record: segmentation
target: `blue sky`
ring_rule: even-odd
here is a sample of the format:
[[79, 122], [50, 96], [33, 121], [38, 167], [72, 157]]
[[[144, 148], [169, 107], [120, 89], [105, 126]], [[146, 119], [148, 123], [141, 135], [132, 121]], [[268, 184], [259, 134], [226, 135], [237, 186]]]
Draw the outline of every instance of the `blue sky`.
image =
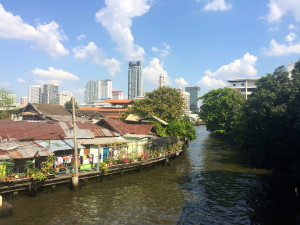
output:
[[199, 86], [202, 93], [217, 88], [226, 86], [227, 79], [253, 77], [260, 77], [273, 72], [276, 67], [298, 60], [300, 55], [300, 0], [152, 0], [91, 0], [87, 1], [79, 0], [29, 0], [25, 1], [11, 0], [0, 0], [0, 87], [13, 91], [18, 97], [27, 96], [28, 86], [48, 82], [59, 84], [61, 90], [70, 90], [81, 102], [83, 98], [83, 90], [88, 80], [112, 79], [113, 90], [122, 90], [127, 97], [128, 61], [142, 60], [145, 92], [157, 89], [159, 74], [163, 73], [169, 86], [174, 87]]

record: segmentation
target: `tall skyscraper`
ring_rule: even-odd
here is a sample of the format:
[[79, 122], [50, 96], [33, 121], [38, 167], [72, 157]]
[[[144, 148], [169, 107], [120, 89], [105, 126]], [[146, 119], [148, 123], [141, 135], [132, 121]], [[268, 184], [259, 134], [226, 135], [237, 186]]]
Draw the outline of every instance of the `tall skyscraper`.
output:
[[95, 81], [91, 80], [87, 83], [85, 90], [84, 98], [84, 102], [88, 104], [92, 104], [96, 101], [100, 99], [111, 99], [112, 97], [112, 81], [110, 80], [99, 80]]
[[141, 61], [137, 61], [135, 62], [129, 62], [128, 77], [128, 99], [133, 99], [136, 97], [143, 96], [143, 91], [142, 82], [143, 84], [142, 77], [142, 72]]
[[44, 84], [42, 89], [41, 96], [41, 103], [52, 104], [59, 104], [59, 86], [52, 84]]
[[41, 101], [40, 96], [41, 98], [41, 86], [37, 85], [31, 85], [30, 87], [29, 85], [28, 92], [28, 102], [31, 103], [40, 103]]
[[197, 86], [193, 86], [195, 87], [187, 87], [186, 86], [185, 91], [190, 93], [190, 110], [193, 112], [199, 112], [200, 110], [199, 102], [198, 97], [199, 99], [199, 94], [200, 88]]

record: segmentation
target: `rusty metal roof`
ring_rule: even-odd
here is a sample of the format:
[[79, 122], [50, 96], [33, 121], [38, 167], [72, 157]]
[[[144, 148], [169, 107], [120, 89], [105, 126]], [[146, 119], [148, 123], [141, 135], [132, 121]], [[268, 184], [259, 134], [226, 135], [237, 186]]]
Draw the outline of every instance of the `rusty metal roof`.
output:
[[102, 125], [106, 127], [108, 126], [112, 129], [121, 134], [122, 136], [126, 134], [145, 134], [143, 135], [154, 134], [150, 131], [153, 127], [153, 125], [151, 124], [127, 124], [122, 121], [118, 119], [105, 118], [100, 121], [96, 124]]
[[[49, 122], [34, 122], [20, 121], [4, 120], [0, 120], [0, 141], [9, 139], [24, 140], [53, 140], [64, 139], [73, 137], [73, 126], [71, 122], [57, 122], [53, 121]], [[111, 137], [121, 136], [118, 133], [107, 129], [89, 122], [85, 123], [81, 122], [76, 122], [77, 128], [77, 138]]]
[[44, 148], [31, 141], [27, 141], [23, 142], [15, 141], [9, 142], [3, 141], [5, 142], [0, 142], [0, 147], [2, 154], [1, 156], [0, 154], [0, 159], [4, 160], [5, 159], [20, 159], [33, 158], [36, 153], [40, 156], [49, 156], [49, 152]]

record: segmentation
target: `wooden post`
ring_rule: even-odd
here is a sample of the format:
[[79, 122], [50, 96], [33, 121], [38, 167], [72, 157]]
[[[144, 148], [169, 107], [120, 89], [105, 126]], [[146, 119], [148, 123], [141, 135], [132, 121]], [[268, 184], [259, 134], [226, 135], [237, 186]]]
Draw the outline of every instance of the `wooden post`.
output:
[[72, 184], [73, 190], [74, 190], [78, 189], [79, 185], [78, 168], [78, 147], [77, 142], [76, 129], [75, 112], [75, 106], [74, 97], [72, 97], [72, 115], [73, 125], [74, 143], [74, 171], [72, 177]]

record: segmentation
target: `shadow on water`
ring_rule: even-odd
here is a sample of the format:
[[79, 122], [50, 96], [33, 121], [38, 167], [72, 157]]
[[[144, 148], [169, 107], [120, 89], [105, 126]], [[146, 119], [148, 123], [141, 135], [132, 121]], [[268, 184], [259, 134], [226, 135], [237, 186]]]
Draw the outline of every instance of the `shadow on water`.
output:
[[190, 170], [191, 172], [180, 178], [179, 184], [182, 189], [185, 196], [185, 200], [178, 224], [268, 224], [273, 225], [280, 224], [300, 224], [297, 220], [296, 214], [291, 199], [291, 187], [287, 177], [283, 177], [272, 173], [272, 171], [259, 169], [250, 166], [246, 159], [238, 152], [234, 148], [231, 143], [226, 140], [208, 134], [204, 127], [197, 127], [198, 138], [190, 144], [190, 148], [187, 154]]

